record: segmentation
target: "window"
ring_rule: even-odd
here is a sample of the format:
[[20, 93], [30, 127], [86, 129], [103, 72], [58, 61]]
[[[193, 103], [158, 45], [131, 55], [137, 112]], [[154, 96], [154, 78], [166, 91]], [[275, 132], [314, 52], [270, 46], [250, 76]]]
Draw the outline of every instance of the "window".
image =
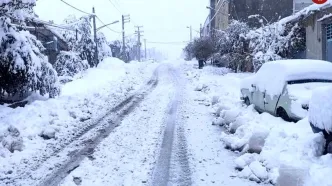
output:
[[327, 40], [332, 40], [332, 24], [328, 24], [326, 27], [326, 34]]

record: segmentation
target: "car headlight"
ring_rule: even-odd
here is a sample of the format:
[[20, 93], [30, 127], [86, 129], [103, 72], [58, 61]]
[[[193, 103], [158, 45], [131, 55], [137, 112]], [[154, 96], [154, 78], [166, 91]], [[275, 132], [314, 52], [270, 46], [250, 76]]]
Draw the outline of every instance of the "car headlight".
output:
[[305, 110], [309, 110], [309, 105], [307, 104], [302, 104], [302, 108]]

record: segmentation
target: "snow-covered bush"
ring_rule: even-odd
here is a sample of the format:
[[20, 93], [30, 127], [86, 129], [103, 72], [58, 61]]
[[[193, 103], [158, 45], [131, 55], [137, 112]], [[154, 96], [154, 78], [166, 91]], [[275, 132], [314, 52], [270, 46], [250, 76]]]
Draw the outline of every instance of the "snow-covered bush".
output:
[[209, 58], [214, 54], [216, 49], [215, 44], [215, 43], [211, 38], [207, 37], [201, 37], [203, 38], [198, 38], [196, 39], [192, 42], [187, 45], [184, 50], [186, 57], [189, 60], [194, 58], [199, 59], [207, 60]]
[[256, 72], [265, 62], [278, 60], [283, 59], [292, 58], [294, 53], [299, 52], [304, 50], [305, 44], [305, 33], [302, 27], [297, 23], [291, 23], [275, 22], [275, 23], [264, 25], [262, 23], [262, 27], [251, 31], [246, 35], [247, 40], [249, 40], [249, 49], [251, 53], [253, 67]]
[[57, 57], [57, 59], [54, 65], [54, 67], [58, 73], [58, 76], [62, 78], [60, 78], [64, 83], [69, 81], [72, 77], [78, 73], [87, 69], [88, 69], [89, 65], [86, 60], [81, 60], [81, 59], [77, 53], [61, 51], [61, 52]]
[[102, 32], [98, 32], [97, 37], [98, 54], [98, 58], [101, 62], [104, 58], [111, 57], [112, 57], [112, 50], [109, 45], [104, 34]]
[[[44, 49], [41, 43], [36, 38], [27, 31], [23, 30], [18, 30], [12, 23], [11, 19], [6, 15], [0, 17], [0, 86], [0, 99], [12, 99], [15, 95], [15, 99], [23, 99], [30, 91], [38, 91], [42, 95], [49, 93], [50, 98], [58, 95], [60, 91], [56, 72], [48, 61], [46, 56], [41, 53]], [[1, 1], [0, 6], [7, 10], [9, 15], [11, 13], [16, 15], [15, 20], [21, 19], [22, 21], [26, 18], [23, 16], [31, 16], [33, 6], [35, 5], [34, 1]]]
[[247, 66], [249, 58], [248, 47], [247, 48], [248, 42], [245, 38], [245, 35], [250, 31], [249, 26], [245, 23], [234, 20], [230, 24], [228, 28], [224, 31], [218, 31], [216, 35], [217, 41], [216, 46], [218, 52], [214, 55], [216, 62], [219, 66], [228, 67], [236, 72], [241, 71], [246, 71], [251, 68]]
[[87, 60], [90, 66], [90, 67], [94, 67], [98, 65], [98, 61], [97, 64], [94, 59], [95, 51], [95, 43], [93, 39], [91, 31], [90, 16], [82, 17], [80, 19], [76, 19], [76, 17], [72, 15], [65, 19], [64, 22], [66, 24], [70, 26], [67, 26], [73, 30], [78, 30], [77, 37], [76, 39], [76, 32], [70, 31], [62, 31], [62, 33], [66, 41], [69, 45], [70, 49], [74, 52], [79, 53], [81, 60]]

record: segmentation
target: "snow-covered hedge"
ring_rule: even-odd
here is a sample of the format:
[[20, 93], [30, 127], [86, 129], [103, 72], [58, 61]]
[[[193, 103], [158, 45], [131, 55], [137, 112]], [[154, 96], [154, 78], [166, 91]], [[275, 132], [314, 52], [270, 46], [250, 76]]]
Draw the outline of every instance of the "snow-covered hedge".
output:
[[81, 60], [81, 59], [77, 53], [72, 52], [68, 52], [62, 51], [57, 57], [57, 59], [54, 65], [54, 67], [58, 73], [59, 78], [60, 76], [61, 81], [65, 83], [66, 82], [70, 81], [72, 77], [78, 73], [87, 69], [88, 69], [89, 65], [87, 61], [85, 60]]

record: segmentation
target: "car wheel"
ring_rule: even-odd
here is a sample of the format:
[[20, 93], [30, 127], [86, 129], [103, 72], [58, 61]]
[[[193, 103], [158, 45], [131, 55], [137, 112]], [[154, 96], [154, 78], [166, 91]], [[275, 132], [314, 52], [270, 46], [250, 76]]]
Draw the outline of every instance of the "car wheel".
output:
[[327, 153], [332, 154], [332, 142], [328, 142], [330, 143], [326, 144], [326, 150], [325, 148], [326, 152]]
[[251, 105], [250, 101], [248, 97], [247, 96], [244, 100], [245, 105], [247, 105], [247, 106]]
[[284, 120], [290, 122], [291, 120], [289, 117], [287, 113], [284, 109], [280, 107], [280, 108], [277, 109], [277, 116], [282, 118]]

